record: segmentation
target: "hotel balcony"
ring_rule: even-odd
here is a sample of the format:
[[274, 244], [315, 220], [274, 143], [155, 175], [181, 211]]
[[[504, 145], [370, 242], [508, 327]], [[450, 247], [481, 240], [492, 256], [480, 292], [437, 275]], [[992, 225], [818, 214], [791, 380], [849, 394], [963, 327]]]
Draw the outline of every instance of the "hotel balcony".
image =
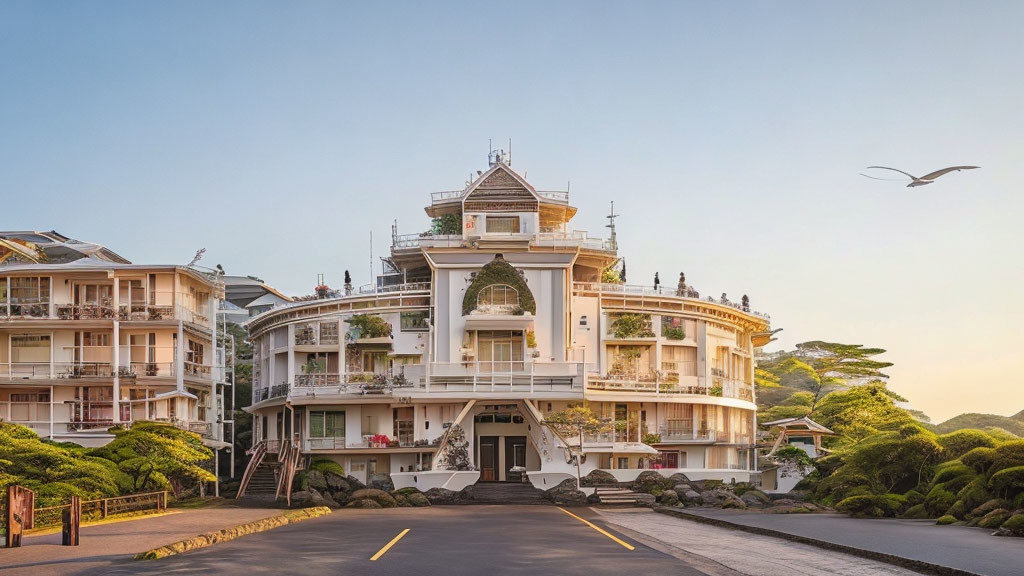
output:
[[673, 379], [662, 379], [659, 374], [639, 375], [640, 376], [616, 374], [603, 376], [593, 375], [588, 378], [587, 391], [594, 391], [644, 393], [659, 395], [690, 395], [733, 398], [753, 402], [753, 385], [745, 382], [716, 377], [710, 378], [710, 386], [705, 378], [690, 376], [677, 377]]
[[678, 420], [667, 422], [659, 428], [659, 433], [662, 443], [672, 443], [685, 442], [704, 443], [713, 442], [717, 439], [715, 430], [699, 429], [695, 431], [692, 420]]

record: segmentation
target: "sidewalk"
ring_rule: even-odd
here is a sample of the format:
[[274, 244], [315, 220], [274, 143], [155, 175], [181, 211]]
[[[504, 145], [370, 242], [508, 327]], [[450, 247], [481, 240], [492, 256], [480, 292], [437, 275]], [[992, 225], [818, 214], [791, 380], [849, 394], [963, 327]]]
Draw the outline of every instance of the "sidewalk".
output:
[[799, 574], [803, 576], [916, 576], [917, 572], [880, 562], [773, 537], [747, 533], [732, 529], [703, 524], [644, 509], [606, 509], [595, 509], [605, 521], [639, 534], [686, 553], [700, 556], [723, 567], [723, 572], [749, 576], [777, 576], [781, 574]]
[[82, 527], [79, 547], [61, 547], [61, 533], [26, 536], [22, 547], [12, 549], [0, 548], [0, 574], [7, 576], [61, 576], [105, 567], [114, 562], [144, 551], [203, 533], [268, 517], [281, 513], [280, 509], [236, 507], [229, 504], [198, 509], [170, 510], [169, 514], [150, 517], [134, 518], [116, 522]]
[[833, 514], [771, 514], [711, 509], [686, 509], [687, 513], [757, 528], [763, 528], [885, 554], [889, 554], [989, 576], [1018, 576], [1024, 572], [1024, 538], [991, 537], [992, 530], [959, 526], [936, 526], [933, 520], [862, 519]]

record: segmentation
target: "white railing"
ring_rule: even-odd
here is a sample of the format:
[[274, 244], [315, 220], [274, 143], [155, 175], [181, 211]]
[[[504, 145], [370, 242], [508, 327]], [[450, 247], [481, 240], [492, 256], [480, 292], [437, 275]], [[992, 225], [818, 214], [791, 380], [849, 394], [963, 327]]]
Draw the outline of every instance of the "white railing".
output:
[[548, 191], [536, 190], [537, 194], [543, 198], [563, 202], [569, 202], [569, 191]]
[[325, 437], [321, 438], [306, 438], [304, 450], [324, 450], [343, 449], [347, 447], [345, 437]]
[[656, 288], [651, 286], [586, 282], [573, 282], [574, 292], [593, 292], [617, 294], [679, 298], [695, 302], [706, 302], [730, 307], [742, 312], [770, 320], [770, 315], [766, 314], [743, 307], [740, 303], [729, 300], [716, 299], [712, 297], [698, 298], [677, 294], [676, 288], [668, 285], [661, 285]]
[[581, 362], [535, 362], [527, 361], [470, 362], [458, 363], [433, 363], [429, 365], [428, 390], [441, 391], [548, 391], [582, 389], [583, 371]]
[[444, 191], [432, 192], [431, 195], [432, 202], [445, 201], [460, 198], [463, 194], [465, 190], [454, 190], [452, 191]]

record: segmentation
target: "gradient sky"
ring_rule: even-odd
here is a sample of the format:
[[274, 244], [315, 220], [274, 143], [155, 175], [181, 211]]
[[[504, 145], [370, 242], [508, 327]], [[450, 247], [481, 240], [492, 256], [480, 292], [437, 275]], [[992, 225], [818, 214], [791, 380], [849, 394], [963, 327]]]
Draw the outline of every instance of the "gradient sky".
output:
[[[755, 308], [770, 312], [784, 348], [814, 338], [886, 347], [892, 387], [938, 421], [968, 410], [1010, 415], [1024, 408], [1024, 231], [1019, 176], [1024, 145], [1023, 2], [1003, 2], [505, 3], [176, 2], [6, 2], [0, 4], [0, 229], [47, 229], [106, 245], [136, 262], [187, 263], [198, 248], [207, 247], [204, 265], [222, 264], [230, 274], [255, 274], [288, 293], [310, 293], [320, 271], [337, 287], [347, 267], [358, 284], [368, 282], [370, 229], [380, 256], [395, 218], [402, 234], [426, 230], [429, 191], [461, 188], [471, 171], [486, 167], [487, 138], [514, 143], [513, 167], [541, 189], [571, 188], [577, 227], [600, 234], [611, 199], [621, 214], [619, 236], [631, 283], [650, 283], [655, 271], [671, 286], [681, 269], [704, 295], [749, 295]], [[922, 189], [862, 178], [857, 172], [875, 163], [922, 174], [952, 164], [979, 164], [983, 170], [951, 174]]]

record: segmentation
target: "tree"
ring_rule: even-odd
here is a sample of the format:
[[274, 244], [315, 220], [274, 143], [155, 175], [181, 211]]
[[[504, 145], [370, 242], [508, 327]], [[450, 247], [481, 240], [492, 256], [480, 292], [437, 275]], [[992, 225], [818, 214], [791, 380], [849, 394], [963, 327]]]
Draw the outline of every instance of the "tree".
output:
[[574, 446], [565, 441], [569, 456], [568, 463], [577, 465], [577, 486], [581, 486], [581, 465], [585, 457], [583, 450], [585, 436], [607, 432], [613, 430], [613, 425], [610, 420], [598, 418], [588, 406], [576, 406], [557, 412], [549, 414], [542, 423], [564, 439], [570, 437], [578, 438], [579, 444]]
[[185, 491], [201, 482], [211, 482], [216, 480], [215, 476], [200, 465], [213, 457], [212, 451], [203, 445], [199, 435], [165, 424], [144, 421], [135, 423], [130, 429], [112, 429], [115, 439], [105, 446], [92, 450], [90, 454], [116, 463], [118, 469], [130, 479], [130, 492], [158, 489], [171, 489], [177, 498]]
[[[810, 341], [796, 345], [798, 361], [809, 368], [812, 380], [811, 389], [814, 395], [812, 410], [824, 394], [831, 390], [845, 388], [854, 382], [889, 378], [880, 370], [894, 365], [892, 363], [873, 360], [871, 358], [887, 351], [880, 348], [866, 348], [861, 345], [844, 344], [819, 341]], [[794, 370], [802, 367], [796, 366]]]

